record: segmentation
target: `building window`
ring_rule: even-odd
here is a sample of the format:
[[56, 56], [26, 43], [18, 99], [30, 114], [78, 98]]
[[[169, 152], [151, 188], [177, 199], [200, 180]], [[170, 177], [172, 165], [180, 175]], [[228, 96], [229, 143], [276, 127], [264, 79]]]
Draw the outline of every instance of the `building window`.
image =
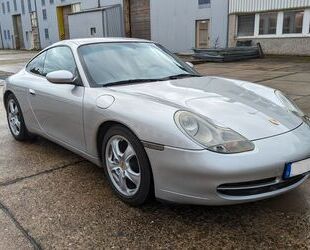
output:
[[237, 35], [240, 36], [252, 36], [254, 35], [255, 19], [255, 15], [253, 14], [249, 15], [239, 15], [238, 18], [238, 28]]
[[50, 2], [49, 0], [50, 4], [54, 4], [54, 0], [50, 0]]
[[2, 3], [2, 11], [4, 15], [6, 13], [5, 9], [5, 5], [6, 4]]
[[7, 12], [10, 13], [10, 3], [11, 2], [7, 1]]
[[80, 12], [81, 10], [81, 4], [79, 3], [75, 3], [77, 4], [72, 4], [71, 7], [72, 13]]
[[16, 0], [13, 0], [14, 10], [15, 11], [17, 11], [17, 4]]
[[41, 0], [42, 7], [43, 6], [45, 6], [45, 0]]
[[9, 41], [11, 39], [10, 30], [7, 30], [7, 35]]
[[21, 0], [21, 4], [22, 14], [25, 14], [25, 7], [24, 0]]
[[303, 23], [304, 11], [287, 11], [289, 12], [284, 12], [283, 29], [283, 34], [302, 33]]
[[32, 11], [32, 9], [31, 0], [28, 0], [28, 10], [30, 14]]
[[47, 13], [46, 9], [44, 9], [42, 10], [43, 20], [46, 20], [47, 18]]
[[4, 39], [7, 40], [7, 34], [5, 29], [4, 32]]
[[30, 16], [31, 20], [31, 27], [33, 28], [37, 28], [38, 27], [37, 16], [36, 12], [31, 12]]
[[199, 20], [197, 21], [196, 22], [196, 47], [199, 48], [208, 48], [209, 46], [209, 20]]
[[90, 30], [91, 36], [97, 35], [96, 34], [96, 27], [91, 27]]
[[211, 6], [211, 0], [198, 0], [199, 9], [200, 8], [210, 8]]
[[49, 39], [49, 31], [46, 27], [46, 29], [44, 29], [45, 37], [45, 39]]
[[276, 13], [262, 13], [264, 14], [260, 14], [259, 32], [260, 35], [272, 34], [276, 34], [277, 26], [277, 18], [278, 14]]

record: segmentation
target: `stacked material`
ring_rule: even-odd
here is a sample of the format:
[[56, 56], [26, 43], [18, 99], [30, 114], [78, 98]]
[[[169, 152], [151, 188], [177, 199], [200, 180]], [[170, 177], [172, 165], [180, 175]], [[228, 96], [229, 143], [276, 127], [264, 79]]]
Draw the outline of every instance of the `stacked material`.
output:
[[256, 46], [244, 46], [232, 48], [228, 48], [208, 49], [199, 49], [195, 48], [193, 49], [195, 53], [193, 56], [196, 59], [198, 59], [206, 61], [219, 62], [226, 62], [242, 60], [248, 59], [259, 58], [263, 56], [263, 54], [260, 46], [259, 44]]

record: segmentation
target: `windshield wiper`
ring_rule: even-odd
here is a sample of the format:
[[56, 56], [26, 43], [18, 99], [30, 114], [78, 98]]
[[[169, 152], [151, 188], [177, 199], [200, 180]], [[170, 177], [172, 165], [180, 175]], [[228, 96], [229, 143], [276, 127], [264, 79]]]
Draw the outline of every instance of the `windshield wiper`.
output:
[[161, 79], [131, 79], [127, 80], [123, 80], [114, 82], [107, 83], [102, 86], [104, 87], [115, 86], [119, 85], [123, 85], [135, 83], [145, 83], [149, 82], [164, 81]]
[[144, 83], [151, 82], [162, 81], [173, 80], [188, 77], [201, 77], [201, 75], [195, 74], [191, 74], [183, 73], [185, 74], [181, 74], [169, 76], [164, 78], [154, 79], [134, 79], [124, 80], [113, 82], [107, 83], [102, 86], [105, 87], [122, 85], [130, 84], [135, 83]]
[[173, 80], [189, 77], [202, 77], [201, 75], [197, 74], [182, 73], [182, 74], [175, 75], [169, 76], [162, 80]]

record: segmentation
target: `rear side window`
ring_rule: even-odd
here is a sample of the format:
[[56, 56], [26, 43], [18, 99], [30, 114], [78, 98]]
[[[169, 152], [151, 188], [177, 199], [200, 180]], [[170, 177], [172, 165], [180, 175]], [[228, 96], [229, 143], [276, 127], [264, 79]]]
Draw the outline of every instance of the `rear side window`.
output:
[[44, 65], [43, 75], [45, 75], [51, 72], [61, 70], [65, 70], [69, 71], [74, 75], [76, 75], [76, 66], [74, 58], [70, 48], [66, 47], [54, 47], [56, 48], [49, 49], [47, 52]]
[[44, 63], [45, 58], [46, 54], [46, 52], [43, 52], [35, 58], [28, 64], [26, 69], [30, 72], [34, 74], [41, 75], [43, 75]]

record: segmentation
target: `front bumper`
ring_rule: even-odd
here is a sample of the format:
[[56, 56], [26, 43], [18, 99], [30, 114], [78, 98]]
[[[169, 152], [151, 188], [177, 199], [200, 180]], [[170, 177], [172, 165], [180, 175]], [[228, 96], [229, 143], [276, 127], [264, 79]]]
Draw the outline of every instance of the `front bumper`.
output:
[[[287, 185], [279, 185], [279, 188], [264, 189], [265, 191], [253, 193], [241, 193], [241, 195], [232, 195], [219, 191], [220, 188], [228, 184], [238, 185], [238, 183], [259, 186], [283, 183], [282, 177], [285, 165], [285, 163], [299, 161], [310, 157], [310, 126], [303, 124], [295, 130], [281, 135], [260, 140], [254, 141], [255, 147], [254, 151], [237, 154], [220, 154], [204, 150], [188, 150], [169, 147], [165, 147], [164, 151], [160, 151], [151, 149], [146, 149], [152, 168], [154, 178], [155, 192], [156, 198], [178, 203], [189, 204], [212, 205], [218, 205], [233, 204], [258, 200], [281, 194], [298, 186], [305, 181], [308, 175], [304, 175]], [[270, 182], [263, 184], [262, 180], [270, 180]]]

